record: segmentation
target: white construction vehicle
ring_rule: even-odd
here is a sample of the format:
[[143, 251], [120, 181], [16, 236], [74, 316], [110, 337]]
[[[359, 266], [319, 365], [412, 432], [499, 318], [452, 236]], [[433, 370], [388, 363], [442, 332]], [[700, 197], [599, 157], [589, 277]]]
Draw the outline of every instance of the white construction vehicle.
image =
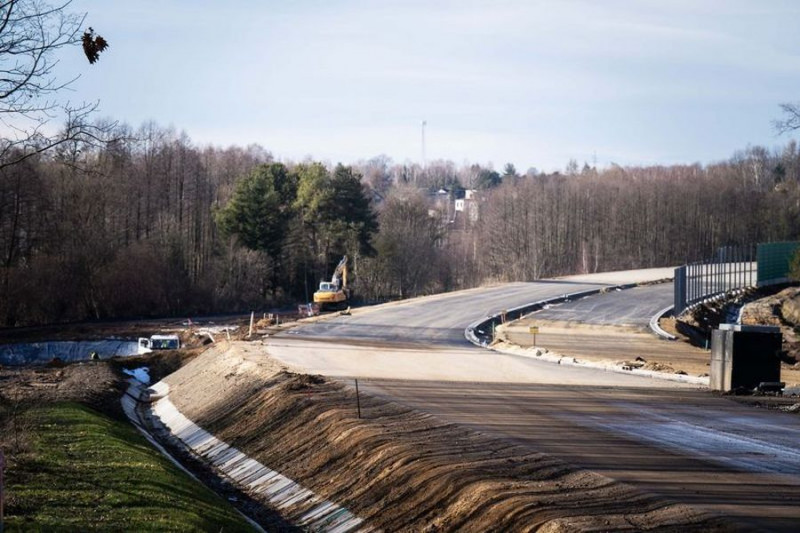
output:
[[176, 335], [152, 335], [150, 338], [138, 338], [138, 354], [145, 354], [157, 350], [179, 349], [181, 347], [180, 338]]

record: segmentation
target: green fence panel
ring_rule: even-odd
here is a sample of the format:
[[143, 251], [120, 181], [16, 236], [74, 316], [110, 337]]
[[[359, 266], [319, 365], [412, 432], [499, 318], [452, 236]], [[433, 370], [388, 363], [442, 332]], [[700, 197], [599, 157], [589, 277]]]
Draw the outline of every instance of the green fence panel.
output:
[[760, 243], [757, 248], [757, 279], [759, 284], [775, 280], [783, 279], [788, 277], [789, 269], [789, 264], [792, 257], [800, 247], [800, 242], [796, 241], [788, 242]]

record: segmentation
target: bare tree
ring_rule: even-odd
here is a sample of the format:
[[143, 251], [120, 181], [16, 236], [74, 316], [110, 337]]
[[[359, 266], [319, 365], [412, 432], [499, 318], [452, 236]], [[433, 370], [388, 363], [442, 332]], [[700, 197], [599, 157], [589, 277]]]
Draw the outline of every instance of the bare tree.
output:
[[780, 107], [785, 117], [781, 120], [776, 120], [772, 122], [779, 135], [800, 129], [800, 103], [795, 103], [786, 103], [780, 104]]
[[[70, 12], [71, 0], [53, 4], [40, 0], [0, 0], [0, 124], [4, 131], [0, 135], [0, 169], [9, 166], [68, 141], [79, 139], [91, 139], [97, 136], [97, 127], [90, 124], [87, 117], [97, 108], [97, 103], [72, 104], [59, 102], [57, 94], [72, 83], [76, 78], [61, 80], [56, 76], [57, 54], [60, 50], [81, 43], [80, 29], [86, 16]], [[55, 120], [63, 121], [64, 127], [55, 133], [50, 125]]]

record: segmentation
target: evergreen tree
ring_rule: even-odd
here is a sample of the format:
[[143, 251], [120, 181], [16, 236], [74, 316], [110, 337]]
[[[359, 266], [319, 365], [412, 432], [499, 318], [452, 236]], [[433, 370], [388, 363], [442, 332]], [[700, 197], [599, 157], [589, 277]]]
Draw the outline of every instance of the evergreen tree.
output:
[[229, 203], [215, 214], [217, 223], [224, 235], [235, 235], [243, 245], [250, 249], [265, 252], [275, 259], [279, 257], [286, 235], [289, 222], [294, 212], [293, 205], [297, 190], [296, 177], [288, 172], [287, 168], [282, 163], [272, 163], [259, 166], [238, 182], [233, 196]]

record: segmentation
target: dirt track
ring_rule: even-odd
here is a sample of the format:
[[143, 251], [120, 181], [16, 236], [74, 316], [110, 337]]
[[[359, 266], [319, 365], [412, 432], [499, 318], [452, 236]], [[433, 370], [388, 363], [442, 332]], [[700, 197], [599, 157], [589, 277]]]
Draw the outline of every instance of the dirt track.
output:
[[529, 347], [534, 342], [528, 327], [535, 325], [540, 328], [536, 338], [537, 346], [545, 347], [554, 353], [583, 360], [613, 364], [628, 362], [649, 369], [670, 373], [681, 371], [693, 376], [707, 376], [710, 368], [710, 352], [683, 342], [672, 342], [658, 339], [650, 332], [630, 327], [601, 326], [572, 323], [553, 322], [539, 319], [534, 316], [514, 322], [502, 328], [503, 338], [518, 346]]
[[387, 530], [444, 531], [529, 530], [540, 528], [545, 531], [660, 529], [670, 531], [700, 531], [729, 530], [725, 524], [685, 505], [671, 504], [597, 474], [577, 469], [553, 457], [441, 421], [432, 416], [373, 397], [362, 397], [363, 420], [357, 418], [354, 391], [340, 383], [286, 372], [254, 343], [234, 343], [229, 350], [218, 345], [166, 379], [171, 388], [170, 398], [183, 413], [221, 438], [321, 495], [343, 505], [374, 526]]

